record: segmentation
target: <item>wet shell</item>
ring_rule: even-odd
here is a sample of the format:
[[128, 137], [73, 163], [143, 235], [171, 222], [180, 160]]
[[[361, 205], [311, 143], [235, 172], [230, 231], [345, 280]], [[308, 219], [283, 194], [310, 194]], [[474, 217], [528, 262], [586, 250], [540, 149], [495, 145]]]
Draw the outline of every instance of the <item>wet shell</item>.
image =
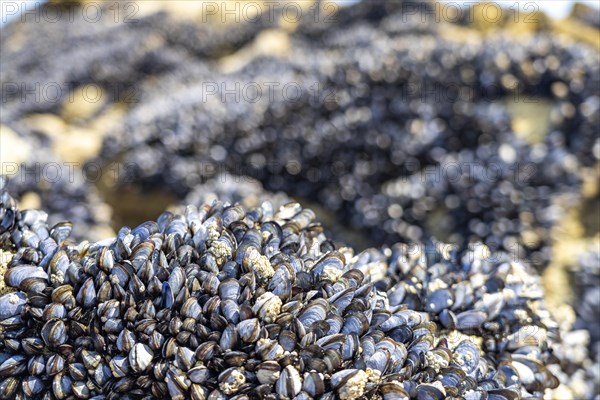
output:
[[297, 395], [300, 391], [302, 386], [302, 381], [300, 375], [298, 371], [294, 366], [288, 365], [283, 370], [280, 375], [275, 384], [275, 389], [278, 394], [284, 397], [292, 398]]
[[16, 266], [8, 269], [4, 276], [7, 284], [13, 287], [20, 288], [21, 284], [27, 279], [32, 278], [39, 278], [45, 280], [49, 279], [46, 273], [42, 268], [34, 266], [26, 265]]
[[368, 380], [368, 376], [364, 370], [348, 369], [335, 373], [331, 378], [331, 384], [341, 400], [351, 400], [360, 398], [364, 393], [365, 387]]
[[11, 293], [5, 294], [0, 297], [0, 319], [6, 319], [21, 314], [27, 301], [27, 298], [25, 294], [21, 292], [15, 292]]
[[142, 372], [149, 368], [152, 362], [153, 356], [154, 356], [152, 351], [147, 345], [140, 343], [136, 343], [132, 348], [128, 355], [129, 363], [131, 367], [134, 372]]

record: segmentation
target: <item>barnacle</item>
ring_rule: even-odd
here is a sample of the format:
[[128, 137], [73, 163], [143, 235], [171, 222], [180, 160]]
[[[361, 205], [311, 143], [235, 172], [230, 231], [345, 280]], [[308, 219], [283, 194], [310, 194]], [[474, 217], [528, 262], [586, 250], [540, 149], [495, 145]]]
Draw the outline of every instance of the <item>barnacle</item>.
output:
[[13, 255], [13, 254], [8, 251], [0, 250], [0, 295], [8, 293], [15, 290], [9, 286], [6, 286], [4, 282], [4, 275], [7, 269], [7, 265]]

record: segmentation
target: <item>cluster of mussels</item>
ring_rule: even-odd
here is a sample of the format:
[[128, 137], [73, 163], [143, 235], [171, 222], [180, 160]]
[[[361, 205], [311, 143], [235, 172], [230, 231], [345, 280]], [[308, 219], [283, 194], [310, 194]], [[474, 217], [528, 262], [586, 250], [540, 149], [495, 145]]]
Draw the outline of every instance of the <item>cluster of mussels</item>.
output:
[[[0, 398], [343, 398], [463, 398], [468, 400], [536, 397], [591, 398], [600, 391], [599, 361], [587, 358], [586, 337], [597, 349], [598, 252], [589, 253], [573, 275], [576, 287], [581, 288], [575, 325], [553, 322], [544, 306], [538, 276], [513, 260], [527, 257], [540, 270], [549, 262], [550, 230], [562, 212], [556, 200], [579, 195], [581, 169], [595, 166], [599, 161], [600, 76], [595, 49], [541, 32], [526, 39], [499, 35], [449, 41], [448, 24], [434, 20], [434, 3], [405, 1], [385, 2], [365, 1], [339, 10], [332, 19], [306, 14], [293, 32], [284, 32], [279, 23], [281, 10], [236, 24], [182, 22], [165, 13], [138, 16], [136, 23], [116, 22], [107, 2], [98, 22], [90, 24], [84, 12], [72, 12], [56, 24], [45, 17], [54, 3], [35, 8], [42, 18], [26, 18], [3, 27], [0, 82], [6, 89], [2, 120], [30, 150], [8, 189], [18, 197], [33, 191], [40, 194], [42, 210], [19, 211], [0, 177], [0, 250], [13, 255], [7, 266], [0, 263], [0, 313]], [[91, 230], [110, 221], [93, 179], [83, 179], [51, 149], [54, 140], [31, 120], [38, 115], [62, 116], [70, 94], [87, 83], [101, 87], [104, 97], [94, 115], [68, 123], [84, 125], [113, 107], [126, 107], [121, 126], [105, 139], [91, 172], [116, 160], [127, 166], [114, 188], [171, 192], [189, 208], [130, 229], [122, 228], [113, 240], [98, 242]], [[548, 125], [530, 142], [518, 137], [510, 110], [532, 103], [549, 104]], [[325, 233], [310, 211], [286, 204], [288, 195], [311, 202], [345, 222]], [[360, 233], [352, 243], [390, 246], [357, 253], [334, 244], [352, 229]], [[31, 93], [58, 83], [65, 82], [59, 101], [29, 101]], [[268, 37], [283, 39], [288, 50], [264, 57]], [[418, 244], [431, 235], [461, 246]], [[557, 384], [557, 376], [569, 393], [551, 391]], [[248, 183], [237, 175], [247, 175], [261, 183]], [[488, 247], [469, 245], [481, 239]]]
[[[541, 270], [549, 260], [550, 229], [561, 214], [554, 201], [561, 194], [579, 191], [579, 168], [594, 166], [600, 155], [597, 133], [600, 85], [595, 49], [542, 32], [525, 39], [502, 35], [458, 41], [447, 38], [452, 24], [435, 20], [433, 3], [402, 1], [385, 4], [366, 1], [341, 9], [328, 20], [326, 10], [317, 15], [304, 14], [293, 32], [277, 35], [289, 48], [284, 52], [265, 56], [263, 51], [247, 51], [279, 45], [263, 40], [279, 27], [279, 8], [250, 22], [203, 24], [183, 23], [164, 13], [141, 16], [136, 24], [115, 23], [108, 11], [92, 26], [76, 11], [67, 31], [53, 23], [32, 23], [33, 18], [7, 26], [1, 43], [8, 53], [0, 62], [1, 82], [70, 82], [69, 91], [82, 82], [98, 85], [107, 94], [135, 92], [135, 99], [109, 99], [129, 106], [122, 124], [105, 141], [95, 166], [118, 160], [133, 168], [118, 177], [120, 186], [173, 192], [180, 201], [218, 171], [251, 175], [267, 188], [318, 203], [377, 244], [422, 240], [432, 235], [449, 242], [465, 244], [478, 239], [490, 247], [526, 256]], [[60, 102], [23, 102], [23, 89], [7, 92], [4, 121], [28, 140], [38, 135], [27, 122], [32, 113], [60, 114]], [[516, 136], [509, 109], [533, 104], [548, 105], [548, 124], [531, 144]], [[83, 238], [86, 232], [79, 220], [97, 215], [84, 198], [78, 201], [43, 201], [44, 208], [75, 221], [74, 237]], [[88, 212], [68, 216], [74, 202], [89, 208]], [[38, 189], [13, 180], [14, 193]], [[225, 61], [238, 57], [233, 67]], [[19, 37], [28, 44], [19, 48]]]
[[592, 351], [597, 363], [600, 363], [600, 331], [598, 328], [598, 322], [600, 310], [600, 248], [597, 241], [581, 255], [579, 263], [573, 270], [573, 278], [575, 282], [574, 286], [577, 292], [577, 297], [574, 305], [576, 310], [578, 319], [575, 324], [575, 327], [588, 331], [591, 336]]
[[[135, 185], [152, 188], [167, 186], [182, 197], [221, 168], [236, 174], [242, 171], [260, 180], [267, 188], [316, 201], [379, 243], [422, 239], [432, 234], [460, 244], [480, 239], [491, 247], [526, 254], [541, 268], [549, 261], [549, 230], [560, 214], [552, 202], [560, 193], [579, 191], [578, 162], [594, 165], [592, 126], [596, 123], [598, 86], [593, 80], [595, 66], [583, 64], [581, 68], [590, 85], [566, 100], [572, 72], [581, 60], [578, 47], [570, 50], [544, 36], [523, 44], [501, 39], [469, 45], [414, 34], [411, 41], [405, 34], [382, 29], [390, 22], [383, 19], [373, 26], [359, 20], [353, 25], [332, 30], [315, 45], [298, 35], [292, 37], [293, 48], [285, 59], [257, 58], [236, 73], [220, 74], [211, 69], [200, 75], [196, 69], [176, 71], [175, 77], [142, 86], [140, 101], [128, 115], [120, 133], [106, 140], [100, 160], [118, 156], [132, 164]], [[538, 101], [536, 95], [556, 103], [546, 140], [531, 146], [514, 134], [510, 117], [499, 98], [508, 98], [507, 102]], [[252, 101], [236, 100], [227, 94], [238, 83], [242, 87], [252, 82], [266, 83], [283, 88], [292, 81], [302, 96], [292, 101], [280, 90]], [[573, 157], [578, 154], [568, 142], [572, 136], [586, 142], [587, 157]], [[207, 81], [220, 87], [218, 94], [203, 97]], [[524, 65], [540, 65], [529, 79], [522, 77]], [[563, 115], [561, 109], [580, 110], [587, 115]], [[325, 65], [304, 63], [310, 53]], [[517, 46], [521, 49], [512, 56], [500, 50]], [[548, 91], [539, 93], [540, 82], [548, 82]], [[511, 79], [515, 86], [503, 87], [501, 80]], [[451, 96], [455, 88], [466, 95]], [[551, 63], [560, 58], [560, 66]]]
[[274, 211], [269, 202], [247, 212], [240, 206], [218, 202], [200, 207], [188, 206], [183, 214], [165, 212], [155, 221], [146, 222], [133, 229], [124, 226], [115, 237], [101, 242], [72, 244], [69, 223], [48, 227], [44, 212], [16, 209], [14, 200], [4, 191], [0, 211], [3, 247], [14, 252], [3, 279], [10, 292], [0, 297], [0, 397], [10, 399], [145, 399], [170, 397], [174, 399], [367, 399], [514, 399], [543, 396], [545, 389], [557, 387], [558, 381], [546, 366], [555, 362], [551, 349], [559, 330], [544, 307], [538, 275], [502, 255], [489, 256], [481, 244], [463, 252], [440, 243], [416, 247], [400, 244], [381, 250], [370, 249], [354, 255], [352, 248], [335, 248], [310, 210], [291, 202]]

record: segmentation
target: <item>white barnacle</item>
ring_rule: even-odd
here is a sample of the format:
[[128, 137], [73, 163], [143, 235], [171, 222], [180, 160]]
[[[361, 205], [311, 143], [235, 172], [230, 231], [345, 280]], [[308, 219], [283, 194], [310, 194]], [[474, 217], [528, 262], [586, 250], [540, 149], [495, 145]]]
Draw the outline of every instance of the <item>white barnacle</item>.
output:
[[350, 377], [344, 385], [338, 390], [339, 398], [343, 400], [352, 400], [356, 399], [360, 397], [364, 394], [364, 390], [369, 378], [366, 372], [362, 370], [357, 370], [357, 373]]
[[262, 338], [258, 340], [255, 348], [257, 353], [259, 353], [263, 359], [267, 361], [272, 360], [277, 361], [284, 356], [284, 350], [282, 346], [277, 343], [277, 341], [266, 338]]
[[435, 353], [436, 352], [427, 352], [425, 355], [425, 363], [426, 365], [431, 367], [437, 371], [444, 368], [448, 367], [449, 363], [449, 361], [440, 355]]
[[253, 308], [253, 312], [259, 316], [262, 320], [268, 323], [273, 323], [281, 311], [282, 302], [280, 298], [271, 292], [266, 292], [258, 297]]
[[336, 282], [341, 276], [343, 272], [343, 271], [333, 266], [326, 266], [323, 268], [322, 279], [327, 279], [333, 281], [331, 282]]
[[211, 249], [212, 252], [215, 257], [216, 261], [219, 266], [223, 265], [224, 261], [232, 257], [232, 252], [231, 248], [221, 241], [216, 240], [212, 242]]
[[266, 256], [260, 254], [258, 250], [254, 248], [249, 248], [248, 260], [251, 266], [255, 272], [259, 280], [268, 280], [273, 276], [275, 272], [269, 260]]
[[0, 296], [4, 294], [9, 293], [15, 291], [15, 288], [6, 285], [5, 282], [4, 275], [7, 270], [7, 266], [9, 262], [12, 257], [12, 253], [0, 250]]
[[460, 366], [464, 365], [464, 360], [462, 356], [455, 354], [453, 357], [453, 361], [458, 365]]
[[218, 224], [216, 220], [215, 220], [207, 226], [207, 239], [206, 241], [209, 246], [214, 242], [218, 240], [220, 236], [220, 233], [218, 228]]
[[54, 285], [60, 285], [64, 283], [64, 275], [62, 271], [56, 271], [50, 275], [50, 282]]
[[8, 301], [12, 304], [17, 304], [19, 301], [19, 297], [14, 293], [10, 293], [8, 296]]
[[219, 378], [220, 382], [219, 383], [219, 388], [224, 394], [229, 395], [236, 393], [240, 388], [246, 381], [245, 375], [237, 368], [232, 368], [224, 371]]
[[368, 368], [367, 367], [366, 372], [368, 379], [368, 381], [371, 382], [377, 383], [380, 381], [382, 373], [378, 370], [376, 369]]

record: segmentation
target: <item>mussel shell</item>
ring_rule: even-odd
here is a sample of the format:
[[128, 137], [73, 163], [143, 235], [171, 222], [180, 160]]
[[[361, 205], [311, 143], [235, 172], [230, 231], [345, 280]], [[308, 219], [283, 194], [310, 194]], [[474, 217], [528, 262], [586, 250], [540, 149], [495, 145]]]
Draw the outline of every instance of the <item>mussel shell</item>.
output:
[[23, 281], [29, 278], [39, 278], [47, 281], [48, 277], [47, 273], [41, 268], [36, 266], [28, 265], [19, 265], [8, 269], [4, 276], [6, 282], [10, 287], [20, 288]]
[[5, 294], [0, 297], [0, 320], [6, 319], [21, 314], [27, 302], [27, 298], [24, 292], [13, 292]]

